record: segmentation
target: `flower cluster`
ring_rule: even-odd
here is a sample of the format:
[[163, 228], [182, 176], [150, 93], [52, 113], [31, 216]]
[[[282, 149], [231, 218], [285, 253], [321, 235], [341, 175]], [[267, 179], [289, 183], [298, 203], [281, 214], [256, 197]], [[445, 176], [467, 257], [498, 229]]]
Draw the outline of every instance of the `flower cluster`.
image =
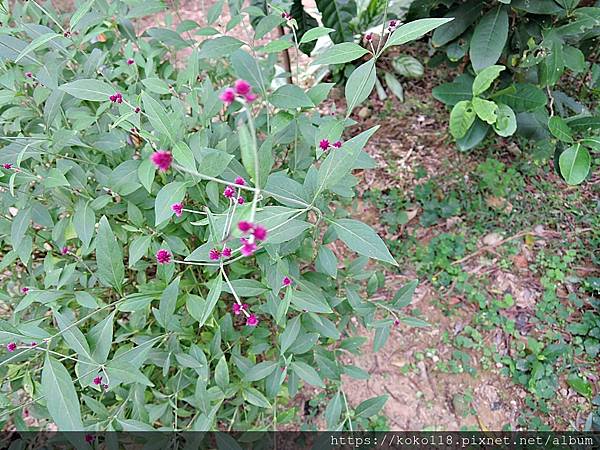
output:
[[133, 65], [134, 64], [134, 60], [130, 58], [127, 60], [127, 64], [129, 65]]
[[285, 276], [282, 281], [282, 285], [283, 287], [287, 287], [291, 285], [292, 284], [292, 280], [289, 277]]
[[13, 167], [12, 164], [8, 163], [4, 163], [2, 167], [7, 170], [9, 170]]
[[[223, 194], [224, 196], [229, 199], [233, 199], [235, 197], [236, 193], [235, 188], [229, 185], [224, 189]], [[237, 185], [241, 186], [245, 186], [246, 183], [243, 177], [237, 177], [234, 183]], [[242, 205], [245, 201], [243, 197], [238, 193], [237, 199], [236, 200], [238, 204]]]
[[167, 264], [171, 262], [172, 255], [168, 250], [164, 249], [159, 249], [155, 255], [158, 263], [161, 264]]
[[99, 386], [101, 386], [104, 390], [108, 390], [109, 386], [107, 383], [102, 384], [103, 377], [99, 375], [93, 379], [93, 384]]
[[232, 253], [232, 251], [229, 247], [224, 247], [222, 251], [218, 250], [219, 249], [214, 248], [209, 251], [209, 258], [212, 260], [218, 260], [222, 258], [227, 258], [231, 257]]
[[233, 306], [233, 312], [235, 315], [239, 315], [248, 310], [248, 304], [243, 303], [245, 304], [234, 303]]
[[120, 92], [116, 92], [116, 93], [110, 96], [109, 98], [111, 102], [121, 104], [123, 100], [122, 95]]
[[232, 309], [235, 315], [246, 314], [246, 326], [254, 327], [258, 325], [259, 321], [256, 315], [252, 313], [252, 314], [248, 313], [249, 306], [246, 303], [242, 304], [238, 303], [234, 303]]
[[394, 20], [391, 20], [388, 25], [388, 29], [387, 27], [388, 32], [393, 32], [398, 26], [398, 21]]
[[254, 327], [258, 325], [259, 321], [256, 315], [255, 314], [251, 314], [247, 317], [246, 324], [247, 326]]
[[175, 203], [171, 205], [171, 209], [175, 214], [177, 217], [181, 217], [183, 213], [183, 204], [181, 203]]
[[151, 161], [160, 171], [165, 172], [170, 168], [173, 161], [173, 157], [170, 151], [160, 150], [155, 152], [151, 156]]
[[250, 256], [256, 251], [257, 247], [256, 241], [264, 241], [267, 236], [267, 230], [262, 226], [258, 224], [254, 224], [250, 222], [245, 221], [241, 221], [237, 224], [239, 229], [242, 233], [250, 235], [249, 236], [240, 238], [242, 244], [241, 253], [244, 256]]
[[319, 146], [321, 150], [326, 151], [330, 148], [332, 147], [337, 148], [341, 148], [342, 146], [342, 142], [338, 140], [332, 144], [331, 145], [328, 139], [324, 139], [320, 141]]
[[235, 81], [234, 86], [226, 88], [219, 96], [220, 100], [224, 102], [227, 106], [228, 105], [232, 104], [236, 99], [240, 99], [250, 103], [257, 99], [257, 95], [252, 92], [252, 86], [247, 81], [239, 79], [240, 80]]
[[69, 247], [65, 246], [63, 246], [60, 251], [61, 255], [63, 255], [63, 256], [68, 254], [69, 252]]
[[11, 342], [7, 344], [7, 351], [12, 353], [13, 352], [16, 350], [17, 346], [15, 342]]

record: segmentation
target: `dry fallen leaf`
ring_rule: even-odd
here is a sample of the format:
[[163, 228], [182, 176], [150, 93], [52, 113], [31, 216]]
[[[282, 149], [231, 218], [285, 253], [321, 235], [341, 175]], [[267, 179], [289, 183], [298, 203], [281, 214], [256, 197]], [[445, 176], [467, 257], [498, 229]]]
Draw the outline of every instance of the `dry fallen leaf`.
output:
[[503, 238], [501, 234], [494, 232], [488, 234], [483, 237], [482, 242], [484, 245], [494, 247], [498, 245], [502, 242]]

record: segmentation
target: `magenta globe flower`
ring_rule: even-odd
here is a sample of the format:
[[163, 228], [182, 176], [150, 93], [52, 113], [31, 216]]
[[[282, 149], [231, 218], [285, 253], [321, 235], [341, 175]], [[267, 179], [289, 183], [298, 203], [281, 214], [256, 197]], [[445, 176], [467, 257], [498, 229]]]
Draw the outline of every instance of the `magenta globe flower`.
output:
[[267, 229], [264, 227], [260, 225], [255, 225], [254, 227], [253, 234], [256, 240], [263, 241], [266, 239], [267, 235]]
[[246, 324], [247, 326], [254, 327], [258, 325], [259, 321], [256, 315], [255, 314], [251, 314], [247, 317]]
[[232, 88], [226, 88], [219, 96], [220, 100], [227, 105], [229, 105], [235, 101], [235, 90]]
[[160, 171], [165, 172], [170, 168], [173, 161], [173, 157], [170, 151], [159, 150], [155, 152], [151, 155], [151, 161]]
[[250, 84], [247, 81], [240, 79], [235, 81], [234, 86], [235, 93], [239, 95], [245, 95], [251, 92], [252, 88]]
[[240, 221], [238, 224], [238, 229], [244, 233], [245, 233], [251, 230], [253, 226], [252, 223], [251, 223], [247, 221]]
[[168, 250], [164, 249], [159, 249], [156, 254], [156, 258], [158, 263], [161, 264], [167, 264], [171, 262], [172, 255], [171, 254]]
[[229, 186], [228, 186], [224, 189], [223, 194], [226, 198], [233, 198], [235, 194], [235, 190], [233, 187]]
[[219, 260], [221, 255], [220, 251], [218, 249], [214, 248], [209, 251], [209, 258], [212, 260]]
[[172, 205], [171, 204], [171, 208], [177, 217], [181, 217], [183, 212], [183, 204], [181, 203], [176, 203]]

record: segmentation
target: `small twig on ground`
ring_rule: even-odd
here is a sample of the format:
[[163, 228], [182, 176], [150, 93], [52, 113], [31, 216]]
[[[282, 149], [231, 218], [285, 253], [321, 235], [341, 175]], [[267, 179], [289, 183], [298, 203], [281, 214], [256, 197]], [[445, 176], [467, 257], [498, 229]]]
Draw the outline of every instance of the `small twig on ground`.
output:
[[536, 235], [536, 233], [532, 231], [526, 230], [528, 231], [522, 231], [508, 238], [502, 240], [495, 245], [491, 246], [486, 246], [482, 247], [476, 251], [462, 258], [451, 263], [451, 265], [457, 265], [462, 263], [484, 252], [489, 251], [493, 251], [495, 248], [520, 237], [530, 234]]

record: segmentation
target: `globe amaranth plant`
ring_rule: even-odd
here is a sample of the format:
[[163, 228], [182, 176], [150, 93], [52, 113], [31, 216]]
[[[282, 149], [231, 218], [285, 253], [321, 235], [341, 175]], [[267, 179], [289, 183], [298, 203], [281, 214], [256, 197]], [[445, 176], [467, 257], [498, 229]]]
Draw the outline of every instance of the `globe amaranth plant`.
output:
[[456, 19], [435, 29], [430, 42], [438, 52], [434, 59], [440, 62], [444, 59], [467, 70], [452, 82], [443, 84], [434, 89], [433, 96], [451, 108], [450, 131], [460, 150], [467, 151], [480, 145], [491, 131], [502, 137], [517, 136], [524, 141], [531, 141], [539, 156], [554, 158], [556, 169], [568, 184], [581, 184], [591, 171], [592, 159], [590, 152], [600, 152], [600, 113], [598, 104], [600, 87], [600, 3], [596, 0], [518, 0], [497, 2], [474, 0], [416, 0], [411, 4], [410, 17], [438, 15]]
[[[211, 26], [223, 16], [223, 1], [208, 10], [206, 27], [185, 19], [175, 29], [151, 27], [138, 37], [132, 21], [162, 8], [162, 2], [85, 2], [72, 14], [63, 14], [32, 0], [16, 4], [3, 13], [0, 38], [1, 192], [2, 287], [1, 356], [0, 425], [23, 429], [56, 427], [61, 430], [147, 430], [272, 429], [294, 417], [288, 404], [304, 384], [328, 390], [330, 401], [324, 415], [329, 429], [353, 429], [353, 420], [377, 414], [387, 398], [370, 399], [353, 409], [346, 400], [340, 376], [368, 377], [364, 370], [341, 362], [344, 352], [358, 353], [365, 341], [352, 318], [375, 333], [375, 351], [383, 345], [395, 324], [424, 325], [419, 319], [404, 316], [401, 309], [409, 304], [416, 281], [399, 290], [393, 301], [369, 300], [368, 295], [383, 286], [383, 276], [367, 259], [397, 265], [383, 242], [369, 226], [349, 217], [341, 202], [354, 197], [354, 170], [374, 166], [364, 147], [377, 127], [349, 137], [350, 112], [372, 89], [372, 69], [357, 68], [357, 92], [347, 91], [349, 104], [346, 118], [319, 113], [316, 108], [327, 96], [332, 85], [318, 83], [306, 90], [294, 84], [276, 85], [277, 52], [290, 43], [287, 36], [257, 48], [253, 42], [281, 23], [281, 10], [260, 17], [260, 11], [231, 2], [226, 32], [241, 27], [244, 41]], [[446, 20], [420, 21], [398, 28], [389, 38], [390, 45], [416, 39]], [[336, 255], [329, 245], [340, 239], [351, 251]], [[328, 54], [343, 59], [343, 46]], [[254, 33], [248, 24], [255, 18], [261, 22]]]

